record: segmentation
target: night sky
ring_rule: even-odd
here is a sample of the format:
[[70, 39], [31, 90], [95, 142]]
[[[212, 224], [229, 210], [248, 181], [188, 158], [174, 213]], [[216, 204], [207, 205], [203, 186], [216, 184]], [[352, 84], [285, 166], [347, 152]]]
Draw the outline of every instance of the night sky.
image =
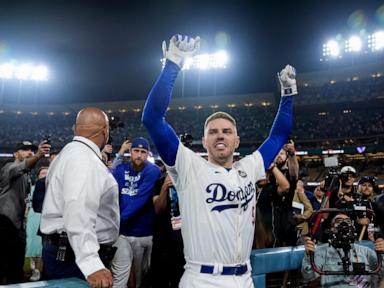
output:
[[[335, 1], [314, 1], [310, 0], [294, 1], [180, 1], [53, 1], [0, 1], [0, 63], [15, 59], [46, 64], [50, 70], [50, 80], [39, 87], [34, 87], [38, 103], [53, 103], [145, 99], [161, 68], [161, 42], [177, 33], [199, 36], [203, 39], [201, 52], [211, 53], [224, 48], [231, 54], [228, 69], [216, 72], [190, 72], [185, 75], [185, 97], [196, 95], [197, 80], [200, 76], [201, 95], [213, 95], [213, 82], [216, 78], [216, 94], [221, 95], [274, 91], [276, 83], [275, 73], [288, 63], [294, 65], [299, 72], [325, 69], [325, 64], [320, 61], [323, 43], [338, 34], [347, 35], [365, 30], [371, 32], [384, 26], [384, 1], [353, 0]], [[14, 93], [14, 83], [6, 83], [5, 97], [11, 98]], [[25, 85], [21, 91], [21, 102], [27, 101], [29, 86]], [[180, 97], [181, 83], [180, 78], [175, 88], [175, 97]]]

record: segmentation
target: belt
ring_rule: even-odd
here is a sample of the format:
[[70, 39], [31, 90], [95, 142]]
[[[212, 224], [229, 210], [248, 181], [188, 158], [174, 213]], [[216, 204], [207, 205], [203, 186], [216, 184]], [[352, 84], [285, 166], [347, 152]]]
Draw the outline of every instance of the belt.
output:
[[[99, 244], [99, 249], [98, 253], [101, 260], [105, 266], [109, 269], [113, 258], [116, 252], [117, 248], [111, 245], [105, 244]], [[48, 234], [50, 235], [43, 234], [43, 241], [55, 246], [59, 246], [60, 236], [60, 234], [56, 233], [52, 234]], [[74, 252], [68, 241], [68, 250], [65, 252], [68, 253], [68, 258], [66, 258], [74, 262], [75, 258]]]
[[59, 234], [55, 233], [53, 234], [48, 234], [50, 235], [44, 234], [43, 233], [42, 239], [48, 243], [54, 245], [58, 245], [59, 240], [60, 236]]
[[[60, 234], [56, 233], [52, 234], [43, 234], [42, 239], [48, 243], [57, 246], [59, 244]], [[99, 242], [99, 245], [101, 249], [105, 249], [112, 248], [112, 244], [100, 244]]]
[[[230, 266], [223, 266], [222, 273], [221, 271], [220, 275], [241, 275], [245, 274], [248, 270], [248, 268], [246, 264], [242, 265]], [[210, 274], [214, 274], [214, 266], [208, 265], [201, 265], [200, 273]]]

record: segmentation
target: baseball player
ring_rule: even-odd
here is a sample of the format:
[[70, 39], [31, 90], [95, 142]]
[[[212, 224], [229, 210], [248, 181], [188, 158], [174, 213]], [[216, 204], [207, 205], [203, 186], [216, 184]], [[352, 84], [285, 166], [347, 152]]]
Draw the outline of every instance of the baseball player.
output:
[[254, 232], [255, 204], [255, 183], [265, 174], [265, 167], [269, 167], [277, 153], [287, 140], [292, 124], [292, 95], [297, 94], [294, 67], [288, 66], [278, 74], [281, 85], [282, 97], [278, 113], [269, 136], [257, 151], [237, 162], [233, 163], [233, 153], [240, 143], [234, 118], [225, 112], [217, 112], [207, 118], [204, 127], [203, 145], [208, 153], [208, 162], [197, 155], [182, 144], [173, 130], [165, 120], [165, 114], [169, 103], [174, 82], [186, 58], [195, 55], [199, 47], [200, 39], [176, 35], [171, 38], [168, 48], [163, 41], [163, 50], [166, 61], [165, 66], [149, 95], [142, 116], [142, 120], [170, 174], [179, 196], [181, 214], [183, 219], [182, 232], [186, 265], [179, 287], [215, 287], [242, 288], [253, 287], [251, 276], [250, 256]]

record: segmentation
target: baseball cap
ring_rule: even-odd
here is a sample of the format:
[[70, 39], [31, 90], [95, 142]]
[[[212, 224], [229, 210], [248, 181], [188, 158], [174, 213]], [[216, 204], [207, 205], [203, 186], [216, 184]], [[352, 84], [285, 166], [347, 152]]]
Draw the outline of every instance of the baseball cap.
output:
[[28, 141], [23, 141], [18, 143], [17, 143], [15, 147], [14, 148], [14, 152], [17, 152], [19, 150], [29, 150], [29, 149], [33, 151], [37, 150], [37, 146]]
[[339, 171], [343, 174], [356, 174], [356, 171], [354, 167], [350, 166], [345, 166]]
[[375, 186], [375, 177], [371, 176], [365, 176], [361, 177], [358, 183], [359, 185], [363, 185], [361, 184], [368, 182], [372, 184], [372, 186]]
[[144, 149], [148, 151], [149, 149], [149, 144], [147, 140], [145, 138], [141, 137], [136, 137], [138, 138], [134, 138], [132, 142], [131, 149], [138, 148]]

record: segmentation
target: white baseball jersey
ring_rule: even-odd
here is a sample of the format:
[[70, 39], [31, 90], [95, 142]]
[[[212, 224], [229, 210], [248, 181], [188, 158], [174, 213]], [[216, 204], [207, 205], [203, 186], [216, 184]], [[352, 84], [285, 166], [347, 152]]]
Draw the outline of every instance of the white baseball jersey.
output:
[[184, 243], [184, 253], [187, 262], [213, 265], [218, 263], [226, 265], [242, 264], [249, 261], [254, 235], [254, 228], [256, 196], [255, 183], [265, 175], [264, 164], [261, 154], [257, 151], [235, 163], [230, 171], [222, 167], [212, 164], [185, 147], [180, 143], [178, 148], [175, 165], [168, 168], [171, 177], [178, 193], [182, 218], [182, 232]]

